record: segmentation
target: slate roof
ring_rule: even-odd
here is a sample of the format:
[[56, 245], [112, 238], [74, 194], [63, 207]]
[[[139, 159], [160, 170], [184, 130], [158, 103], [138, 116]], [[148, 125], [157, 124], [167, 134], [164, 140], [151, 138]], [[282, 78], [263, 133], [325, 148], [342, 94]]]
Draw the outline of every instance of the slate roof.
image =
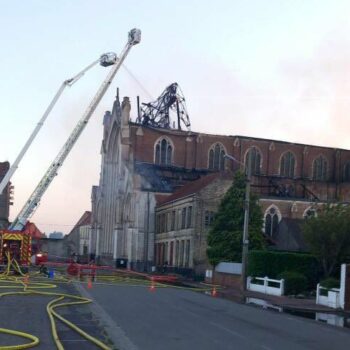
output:
[[165, 204], [197, 193], [204, 188], [214, 181], [219, 178], [226, 179], [232, 179], [232, 174], [228, 173], [215, 173], [208, 175], [204, 176], [197, 180], [188, 183], [164, 199], [160, 199], [159, 205]]
[[72, 229], [70, 233], [74, 231], [77, 228], [82, 226], [91, 224], [91, 212], [89, 211], [85, 211], [84, 213], [75, 225], [73, 229]]

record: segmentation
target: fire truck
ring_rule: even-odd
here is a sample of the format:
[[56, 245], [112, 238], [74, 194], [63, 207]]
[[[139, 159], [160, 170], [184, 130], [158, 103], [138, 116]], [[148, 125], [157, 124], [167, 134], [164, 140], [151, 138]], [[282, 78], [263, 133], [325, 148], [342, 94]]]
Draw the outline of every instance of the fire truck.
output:
[[141, 41], [141, 30], [134, 28], [128, 34], [128, 40], [119, 57], [114, 52], [105, 53], [79, 73], [72, 78], [64, 81], [43, 115], [13, 164], [5, 176], [0, 183], [0, 194], [8, 185], [11, 177], [18, 167], [20, 161], [32, 143], [50, 112], [53, 108], [66, 86], [71, 86], [84, 75], [86, 71], [99, 63], [103, 67], [107, 67], [112, 66], [104, 81], [102, 83], [83, 115], [71, 133], [64, 145], [23, 207], [8, 229], [0, 231], [0, 262], [4, 263], [9, 252], [11, 258], [15, 258], [21, 264], [29, 266], [32, 252], [32, 237], [26, 228], [27, 222], [38, 206], [42, 197], [57, 174], [59, 169], [62, 165], [90, 119], [92, 115], [108, 88], [127, 55], [132, 47]]
[[6, 264], [8, 254], [17, 261], [20, 265], [29, 265], [31, 261], [32, 243], [32, 238], [27, 232], [23, 231], [12, 231], [0, 230], [0, 264]]

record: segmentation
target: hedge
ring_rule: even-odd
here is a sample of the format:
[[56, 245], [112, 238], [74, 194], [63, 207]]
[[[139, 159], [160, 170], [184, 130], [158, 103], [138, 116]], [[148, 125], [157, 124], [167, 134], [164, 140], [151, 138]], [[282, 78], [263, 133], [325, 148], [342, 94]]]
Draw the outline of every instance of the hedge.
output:
[[305, 291], [307, 289], [308, 283], [307, 278], [302, 274], [298, 272], [290, 271], [287, 271], [283, 272], [276, 277], [279, 279], [284, 279], [285, 282], [285, 286], [284, 291], [285, 295], [296, 295], [300, 293]]
[[248, 267], [247, 269], [248, 275], [256, 277], [262, 277], [267, 276], [270, 278], [277, 278], [279, 274], [288, 271], [298, 272], [304, 275], [307, 279], [309, 288], [315, 287], [318, 281], [320, 273], [319, 270], [319, 265], [317, 260], [313, 255], [302, 253], [282, 252], [262, 251], [253, 250], [249, 252], [248, 259]]

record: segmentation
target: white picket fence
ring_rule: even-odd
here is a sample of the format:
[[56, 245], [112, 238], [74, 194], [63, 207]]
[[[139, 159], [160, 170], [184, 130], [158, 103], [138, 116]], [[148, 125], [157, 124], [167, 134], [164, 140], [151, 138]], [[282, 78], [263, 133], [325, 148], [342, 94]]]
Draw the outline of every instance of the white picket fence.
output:
[[333, 308], [339, 308], [341, 307], [340, 298], [340, 289], [337, 288], [329, 289], [323, 287], [319, 284], [317, 284], [316, 304], [327, 306]]
[[[247, 289], [251, 291], [254, 291], [270, 295], [282, 296], [284, 293], [284, 279], [279, 280], [271, 279], [267, 278], [269, 277], [253, 277], [249, 276], [247, 279]], [[264, 283], [254, 283], [254, 281], [260, 281]]]

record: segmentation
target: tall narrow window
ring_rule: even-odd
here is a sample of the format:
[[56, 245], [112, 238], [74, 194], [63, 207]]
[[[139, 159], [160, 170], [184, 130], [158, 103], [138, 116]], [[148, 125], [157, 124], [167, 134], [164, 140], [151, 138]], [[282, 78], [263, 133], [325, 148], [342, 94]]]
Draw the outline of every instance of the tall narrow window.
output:
[[247, 166], [251, 165], [251, 173], [252, 175], [256, 175], [260, 174], [261, 162], [261, 155], [259, 151], [256, 147], [251, 147], [247, 153], [246, 152], [245, 163]]
[[204, 224], [207, 229], [210, 225], [211, 225], [214, 220], [215, 213], [212, 211], [205, 211], [204, 220]]
[[156, 233], [160, 233], [160, 216], [159, 213], [156, 217]]
[[175, 266], [179, 266], [179, 242], [177, 239], [175, 249]]
[[182, 209], [181, 218], [181, 229], [185, 229], [186, 227], [186, 208], [184, 208]]
[[190, 206], [188, 207], [187, 216], [187, 222], [186, 227], [189, 228], [191, 227], [192, 219], [192, 206]]
[[181, 240], [180, 243], [179, 261], [179, 266], [182, 267], [183, 267], [184, 259], [184, 245], [185, 241], [183, 240]]
[[278, 215], [276, 209], [272, 207], [272, 208], [269, 209], [265, 216], [265, 234], [266, 234], [273, 237], [277, 232], [279, 220]]
[[175, 213], [176, 213], [174, 209], [171, 214], [171, 231], [174, 231], [175, 229]]
[[327, 179], [327, 162], [325, 158], [322, 155], [320, 156], [314, 160], [313, 165], [313, 179], [317, 181], [326, 181]]
[[185, 256], [185, 267], [189, 267], [190, 253], [190, 240], [186, 240]]
[[224, 160], [225, 151], [223, 145], [219, 143], [217, 143], [211, 147], [209, 151], [209, 169], [212, 170], [224, 170]]
[[347, 162], [344, 167], [344, 171], [343, 180], [345, 182], [350, 182], [350, 162]]
[[280, 166], [280, 175], [286, 177], [293, 178], [294, 176], [295, 163], [295, 159], [294, 154], [288, 151], [282, 156]]
[[173, 148], [169, 140], [165, 138], [164, 138], [160, 140], [159, 140], [155, 146], [155, 153], [154, 160], [155, 158], [155, 163], [161, 165], [170, 165], [172, 164], [173, 152]]

